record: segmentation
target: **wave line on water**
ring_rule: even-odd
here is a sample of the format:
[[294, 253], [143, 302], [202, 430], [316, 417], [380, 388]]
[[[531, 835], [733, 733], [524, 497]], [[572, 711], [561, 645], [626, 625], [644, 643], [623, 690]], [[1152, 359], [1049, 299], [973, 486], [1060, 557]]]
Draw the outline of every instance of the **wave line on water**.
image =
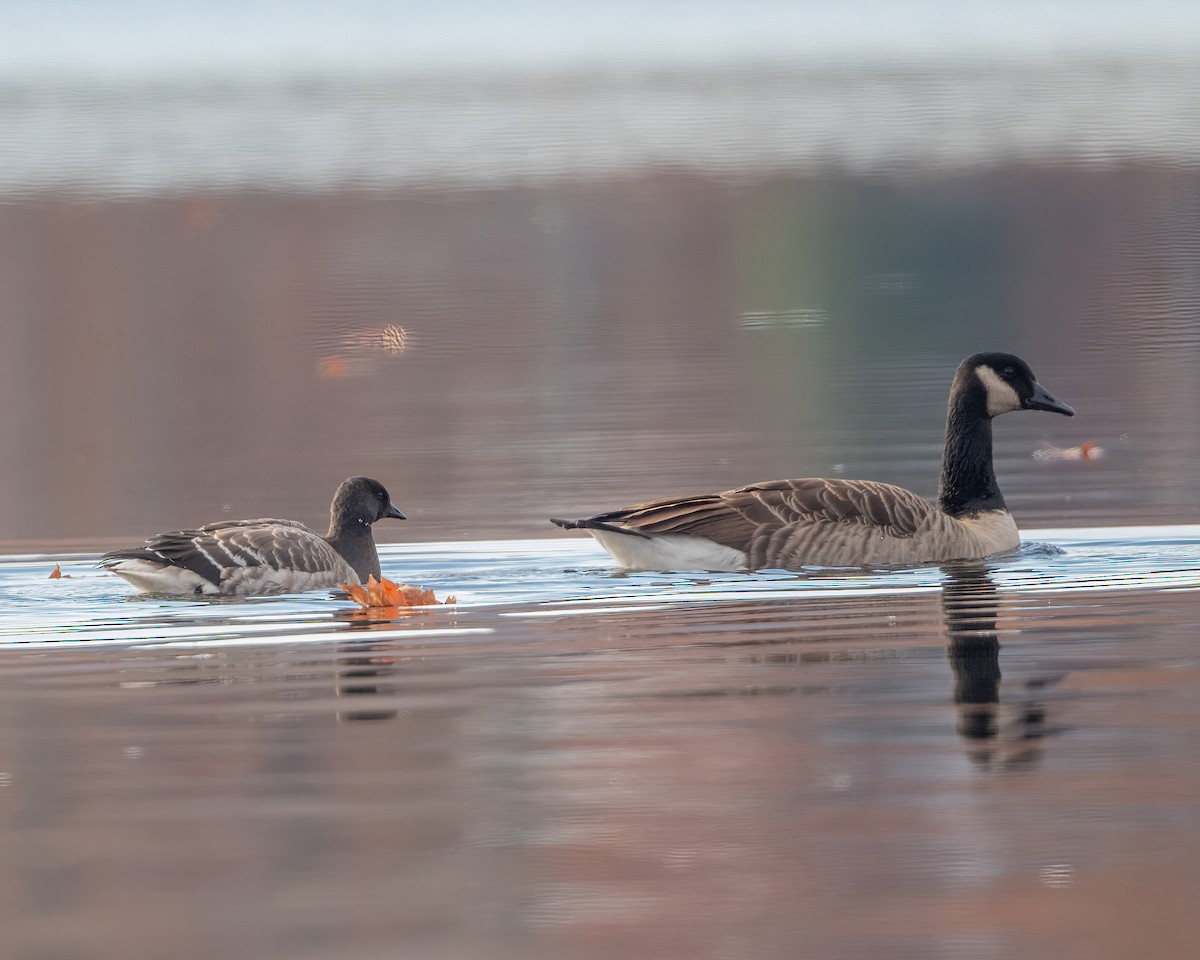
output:
[[[766, 610], [771, 603], [829, 605], [830, 615], [838, 615], [838, 603], [936, 595], [954, 573], [937, 565], [895, 568], [695, 574], [620, 571], [590, 538], [557, 538], [412, 543], [381, 546], [382, 565], [402, 567], [405, 579], [469, 600], [453, 616], [470, 617], [471, 627], [430, 627], [428, 618], [409, 629], [387, 620], [366, 631], [340, 625], [345, 608], [316, 595], [258, 598], [242, 603], [171, 602], [113, 591], [110, 578], [88, 573], [49, 582], [26, 558], [0, 558], [0, 590], [10, 600], [0, 613], [0, 650], [97, 647], [168, 648], [444, 640], [495, 633], [506, 623], [677, 611], [720, 611], [736, 603]], [[997, 592], [1015, 598], [1025, 595], [1058, 605], [1083, 605], [1083, 595], [1188, 592], [1200, 591], [1200, 524], [1183, 525], [1038, 529], [1026, 531], [1026, 546], [1014, 554], [979, 562]], [[1062, 554], [1037, 549], [1038, 541], [1062, 548]]]

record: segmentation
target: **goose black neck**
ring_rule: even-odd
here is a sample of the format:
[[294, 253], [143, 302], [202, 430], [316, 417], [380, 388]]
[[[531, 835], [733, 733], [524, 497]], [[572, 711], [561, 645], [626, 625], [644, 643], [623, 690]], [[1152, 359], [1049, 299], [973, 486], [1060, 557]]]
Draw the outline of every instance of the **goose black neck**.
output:
[[952, 393], [947, 420], [946, 434], [938, 496], [938, 507], [949, 516], [960, 518], [984, 511], [1005, 509], [1005, 503], [998, 486], [993, 467], [992, 424], [985, 411], [986, 401], [975, 395], [976, 391], [956, 391]]
[[379, 578], [381, 574], [377, 550], [369, 524], [355, 521], [337, 523], [335, 520], [325, 538], [356, 572], [361, 582], [365, 583], [369, 574]]

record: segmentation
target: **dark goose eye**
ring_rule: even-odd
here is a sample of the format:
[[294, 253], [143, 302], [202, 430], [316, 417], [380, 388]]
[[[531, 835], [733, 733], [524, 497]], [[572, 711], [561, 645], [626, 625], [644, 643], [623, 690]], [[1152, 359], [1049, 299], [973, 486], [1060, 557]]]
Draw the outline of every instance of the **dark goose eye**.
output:
[[1002, 377], [1005, 379], [1012, 379], [1016, 376], [1016, 371], [1014, 367], [1008, 365], [1002, 372]]

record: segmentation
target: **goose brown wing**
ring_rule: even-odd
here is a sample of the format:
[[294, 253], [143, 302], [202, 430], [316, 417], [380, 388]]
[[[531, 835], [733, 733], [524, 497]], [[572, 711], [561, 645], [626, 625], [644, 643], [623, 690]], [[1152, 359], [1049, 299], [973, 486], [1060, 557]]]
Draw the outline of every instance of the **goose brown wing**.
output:
[[218, 585], [233, 569], [261, 567], [305, 574], [330, 573], [349, 569], [345, 561], [324, 538], [301, 522], [265, 519], [211, 523], [194, 530], [174, 531], [157, 535], [146, 542], [145, 550], [173, 564], [190, 570]]
[[910, 491], [888, 484], [868, 481], [804, 478], [755, 484], [711, 495], [658, 501], [600, 515], [595, 520], [653, 534], [682, 534], [700, 536], [737, 549], [746, 549], [753, 538], [768, 531], [803, 524], [851, 524], [875, 528], [880, 534], [900, 538], [912, 538], [936, 511], [927, 501]]

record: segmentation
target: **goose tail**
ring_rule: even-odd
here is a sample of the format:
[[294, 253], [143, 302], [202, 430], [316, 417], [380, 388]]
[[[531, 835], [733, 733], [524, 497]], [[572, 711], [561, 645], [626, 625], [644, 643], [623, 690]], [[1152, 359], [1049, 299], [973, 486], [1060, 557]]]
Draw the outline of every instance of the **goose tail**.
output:
[[651, 539], [650, 535], [637, 530], [604, 522], [596, 518], [584, 518], [575, 520], [556, 518], [550, 518], [550, 522], [564, 529], [574, 529], [595, 530], [647, 539]]

